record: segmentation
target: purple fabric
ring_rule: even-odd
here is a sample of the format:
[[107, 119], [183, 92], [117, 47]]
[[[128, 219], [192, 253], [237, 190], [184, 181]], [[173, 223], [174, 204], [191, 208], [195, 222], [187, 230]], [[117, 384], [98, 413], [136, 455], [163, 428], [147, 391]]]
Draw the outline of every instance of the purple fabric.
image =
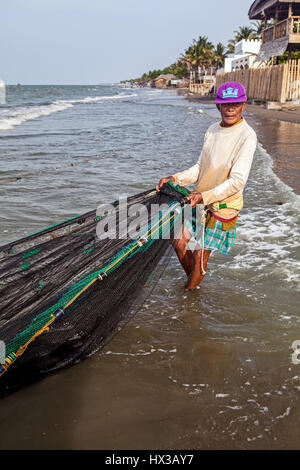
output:
[[217, 93], [217, 97], [215, 101], [215, 104], [220, 104], [238, 102], [246, 102], [247, 100], [246, 92], [244, 87], [241, 83], [237, 82], [229, 82], [222, 84], [219, 88]]

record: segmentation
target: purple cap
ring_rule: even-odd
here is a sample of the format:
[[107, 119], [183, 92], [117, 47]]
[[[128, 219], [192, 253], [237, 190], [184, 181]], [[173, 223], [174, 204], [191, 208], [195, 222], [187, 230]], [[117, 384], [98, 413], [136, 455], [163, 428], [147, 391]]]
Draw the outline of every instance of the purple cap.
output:
[[217, 92], [217, 97], [215, 101], [215, 104], [220, 104], [238, 102], [246, 102], [247, 100], [246, 91], [244, 87], [241, 83], [237, 82], [226, 82], [220, 86]]

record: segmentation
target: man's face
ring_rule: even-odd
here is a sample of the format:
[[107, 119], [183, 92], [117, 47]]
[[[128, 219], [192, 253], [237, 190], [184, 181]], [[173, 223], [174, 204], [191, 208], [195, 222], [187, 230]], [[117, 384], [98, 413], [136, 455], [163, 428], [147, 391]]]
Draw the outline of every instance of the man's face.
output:
[[229, 127], [233, 125], [237, 122], [241, 120], [243, 111], [246, 109], [246, 102], [242, 103], [226, 103], [219, 105], [218, 103], [217, 107], [221, 114], [222, 118], [222, 122], [225, 127]]

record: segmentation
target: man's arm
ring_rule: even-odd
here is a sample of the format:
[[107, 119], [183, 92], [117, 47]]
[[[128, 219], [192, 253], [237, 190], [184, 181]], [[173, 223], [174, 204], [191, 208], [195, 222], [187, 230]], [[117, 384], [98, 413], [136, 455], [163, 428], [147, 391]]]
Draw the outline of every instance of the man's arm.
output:
[[199, 165], [200, 159], [197, 163], [188, 169], [181, 172], [179, 172], [173, 175], [176, 184], [178, 184], [181, 186], [183, 186], [194, 183], [198, 180], [200, 167]]
[[202, 192], [203, 202], [205, 206], [225, 199], [235, 194], [240, 191], [245, 187], [250, 171], [257, 144], [257, 138], [253, 136], [248, 136], [237, 155], [231, 170], [229, 178], [221, 184], [210, 190]]
[[199, 172], [199, 163], [198, 163], [192, 167], [188, 169], [171, 176], [162, 178], [159, 183], [156, 187], [156, 190], [160, 191], [159, 190], [162, 185], [170, 180], [175, 184], [182, 186], [196, 182], [198, 180]]

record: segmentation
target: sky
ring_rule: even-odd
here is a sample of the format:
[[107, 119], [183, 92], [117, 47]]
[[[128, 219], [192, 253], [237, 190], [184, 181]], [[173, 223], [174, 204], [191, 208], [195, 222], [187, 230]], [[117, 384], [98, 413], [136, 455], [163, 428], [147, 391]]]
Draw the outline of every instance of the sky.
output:
[[250, 23], [247, 14], [252, 1], [249, 0], [149, 0], [0, 0], [0, 77], [8, 84], [88, 84], [115, 83], [123, 80], [140, 77], [143, 73], [155, 69], [161, 69], [174, 63], [193, 41], [200, 36], [206, 36], [215, 44], [221, 42], [225, 45], [239, 27]]

